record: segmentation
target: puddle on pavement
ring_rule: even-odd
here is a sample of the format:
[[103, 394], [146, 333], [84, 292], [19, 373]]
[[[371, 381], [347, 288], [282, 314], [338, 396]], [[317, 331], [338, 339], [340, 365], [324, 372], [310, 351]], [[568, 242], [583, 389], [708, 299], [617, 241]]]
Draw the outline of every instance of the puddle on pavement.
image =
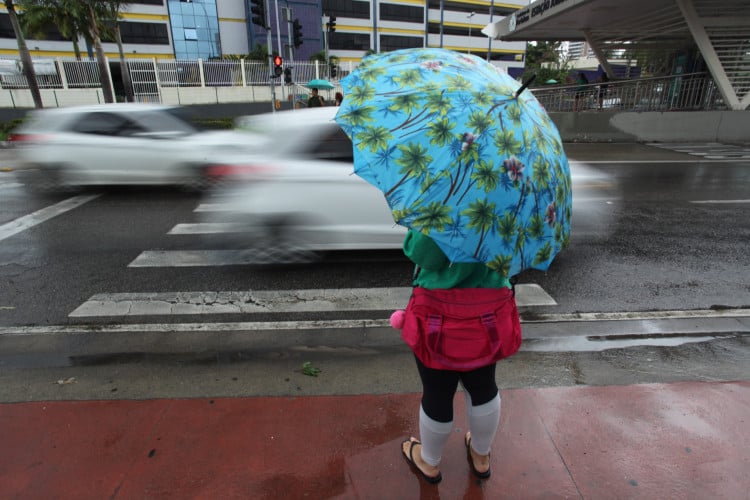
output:
[[[302, 349], [298, 346], [291, 350], [256, 350], [215, 351], [172, 353], [132, 352], [88, 354], [54, 353], [29, 353], [0, 355], [0, 368], [23, 368], [89, 366], [102, 366], [124, 364], [136, 364], [193, 366], [227, 365], [248, 362], [254, 360], [278, 360], [310, 353], [311, 349]], [[620, 349], [641, 346], [676, 347], [684, 344], [707, 342], [719, 339], [738, 337], [732, 334], [727, 335], [698, 336], [684, 335], [658, 335], [649, 337], [636, 335], [604, 336], [583, 336], [556, 338], [525, 339], [521, 347], [521, 351], [532, 352], [597, 352], [613, 349]], [[349, 349], [333, 352], [335, 356], [349, 356], [358, 354]]]
[[640, 336], [624, 337], [593, 337], [583, 336], [559, 338], [532, 339], [524, 340], [521, 350], [531, 352], [597, 352], [612, 349], [617, 349], [642, 346], [674, 347], [689, 343], [699, 343], [727, 337], [725, 336], [686, 336], [669, 336], [647, 337]]

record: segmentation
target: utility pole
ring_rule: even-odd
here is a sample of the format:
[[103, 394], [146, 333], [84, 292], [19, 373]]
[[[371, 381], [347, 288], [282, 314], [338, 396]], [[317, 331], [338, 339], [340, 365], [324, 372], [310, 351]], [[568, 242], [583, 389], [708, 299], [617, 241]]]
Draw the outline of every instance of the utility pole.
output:
[[[277, 35], [277, 46], [278, 54], [284, 59], [286, 59], [286, 55], [282, 52], [281, 37], [280, 27], [279, 10], [278, 0], [274, 0], [275, 6], [275, 12]], [[282, 99], [284, 98], [284, 85], [280, 85], [281, 89]]]
[[[295, 49], [293, 45], [292, 36], [292, 8], [288, 7], [283, 8], [285, 19], [287, 23], [287, 28], [289, 52], [289, 70], [294, 69], [294, 55]], [[296, 109], [296, 93], [293, 81], [290, 92], [292, 99], [292, 110]]]
[[330, 67], [329, 55], [328, 40], [329, 33], [330, 17], [328, 16], [324, 16], [323, 19], [325, 22], [324, 38], [325, 58], [327, 67]]

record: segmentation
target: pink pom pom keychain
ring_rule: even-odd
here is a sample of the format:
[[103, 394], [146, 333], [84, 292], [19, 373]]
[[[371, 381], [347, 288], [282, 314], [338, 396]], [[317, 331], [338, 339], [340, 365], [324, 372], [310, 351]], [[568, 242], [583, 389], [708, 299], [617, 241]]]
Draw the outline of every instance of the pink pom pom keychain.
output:
[[405, 310], [397, 310], [391, 314], [390, 319], [390, 323], [392, 327], [399, 330], [403, 328], [405, 317]]

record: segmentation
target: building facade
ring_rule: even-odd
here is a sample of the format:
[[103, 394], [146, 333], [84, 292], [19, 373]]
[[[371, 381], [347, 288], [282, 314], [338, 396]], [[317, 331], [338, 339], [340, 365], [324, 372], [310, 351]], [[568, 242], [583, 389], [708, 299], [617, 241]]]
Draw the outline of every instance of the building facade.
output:
[[[491, 40], [479, 31], [488, 23], [499, 20], [526, 4], [523, 0], [499, 1], [489, 0], [265, 0], [270, 17], [271, 52], [306, 61], [316, 54], [326, 53], [343, 61], [357, 62], [369, 52], [380, 52], [412, 47], [442, 47], [478, 55], [510, 70], [520, 71], [524, 65], [525, 43]], [[125, 54], [127, 58], [208, 59], [247, 54], [259, 45], [268, 45], [268, 33], [265, 28], [252, 23], [251, 7], [256, 3], [252, 0], [132, 0], [123, 9], [120, 23]], [[27, 44], [34, 58], [74, 56], [73, 44], [52, 27], [38, 39], [27, 37]], [[16, 40], [4, 5], [0, 4], [0, 56], [12, 57], [18, 54]], [[302, 44], [291, 53], [291, 23], [296, 18], [302, 27]], [[116, 43], [105, 41], [103, 45], [107, 56], [115, 59], [118, 55]], [[91, 49], [82, 38], [79, 42], [84, 57], [93, 55]], [[327, 23], [330, 19], [336, 23], [333, 30], [328, 30]]]

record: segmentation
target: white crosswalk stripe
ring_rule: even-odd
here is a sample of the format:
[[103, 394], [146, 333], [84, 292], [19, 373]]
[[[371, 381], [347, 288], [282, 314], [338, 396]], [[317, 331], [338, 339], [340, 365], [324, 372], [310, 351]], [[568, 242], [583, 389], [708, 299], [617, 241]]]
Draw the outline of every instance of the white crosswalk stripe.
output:
[[216, 234], [231, 233], [241, 231], [243, 227], [241, 224], [225, 223], [181, 223], [173, 227], [167, 234]]
[[[68, 315], [74, 317], [128, 316], [165, 315], [231, 314], [362, 311], [396, 310], [405, 307], [411, 293], [411, 287], [388, 287], [380, 288], [322, 289], [257, 291], [186, 292], [96, 294]], [[521, 284], [516, 286], [516, 299], [519, 307], [540, 306], [553, 306], [558, 304], [537, 284]]]
[[[386, 288], [316, 289], [311, 290], [241, 291], [206, 291], [190, 292], [178, 291], [151, 293], [103, 293], [94, 295], [70, 313], [69, 317], [114, 317], [164, 315], [194, 315], [241, 314], [396, 310], [405, 306], [411, 293], [411, 287], [392, 287]], [[156, 268], [255, 265], [275, 263], [275, 256], [256, 249], [246, 250], [212, 249], [196, 250], [144, 250], [129, 264], [128, 268]], [[516, 296], [518, 307], [545, 306], [557, 306], [556, 301], [537, 284], [522, 284], [516, 286]], [[201, 223], [182, 223], [174, 226], [167, 235], [218, 235], [235, 232], [239, 229], [233, 224]], [[194, 211], [223, 210], [220, 204], [200, 204]]]
[[675, 143], [649, 143], [646, 145], [688, 154], [706, 159], [717, 160], [742, 159], [750, 159], [750, 144], [744, 145], [738, 145], [718, 143], [701, 143], [697, 144]]

